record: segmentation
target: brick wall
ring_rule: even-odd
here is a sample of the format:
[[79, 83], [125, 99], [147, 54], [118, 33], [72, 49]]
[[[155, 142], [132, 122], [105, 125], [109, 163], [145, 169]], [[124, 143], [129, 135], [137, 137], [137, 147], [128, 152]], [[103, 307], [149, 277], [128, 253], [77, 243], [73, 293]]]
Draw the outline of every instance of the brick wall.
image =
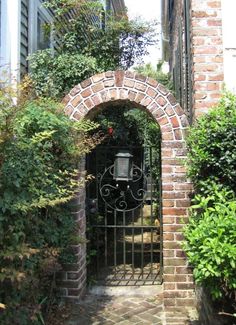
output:
[[[116, 103], [123, 102], [130, 103], [135, 107], [146, 110], [160, 126], [161, 132], [162, 195], [163, 199], [162, 205], [163, 229], [163, 259], [164, 267], [163, 271], [165, 304], [171, 307], [191, 306], [194, 302], [193, 280], [192, 279], [191, 271], [188, 267], [185, 256], [181, 248], [183, 220], [187, 221], [187, 209], [190, 203], [189, 194], [193, 187], [186, 177], [186, 173], [183, 163], [186, 155], [185, 140], [185, 134], [188, 124], [186, 116], [181, 108], [171, 93], [155, 80], [127, 71], [110, 71], [92, 77], [84, 81], [79, 85], [75, 86], [68, 95], [64, 98], [65, 112], [71, 119], [79, 120], [85, 116], [92, 118], [92, 116], [106, 107]], [[68, 279], [69, 272], [67, 272], [67, 281], [64, 282], [65, 293], [72, 298], [78, 296], [84, 288], [78, 279], [74, 282], [76, 287], [66, 288], [67, 284], [72, 285], [72, 280]], [[80, 271], [77, 266], [75, 274], [84, 273], [84, 264], [83, 260], [80, 265]], [[86, 216], [81, 214], [82, 218]]]
[[209, 108], [215, 105], [220, 97], [224, 79], [223, 62], [223, 49], [222, 28], [221, 5], [221, 0], [192, 0], [192, 49], [193, 61], [194, 105], [195, 117], [207, 112]]

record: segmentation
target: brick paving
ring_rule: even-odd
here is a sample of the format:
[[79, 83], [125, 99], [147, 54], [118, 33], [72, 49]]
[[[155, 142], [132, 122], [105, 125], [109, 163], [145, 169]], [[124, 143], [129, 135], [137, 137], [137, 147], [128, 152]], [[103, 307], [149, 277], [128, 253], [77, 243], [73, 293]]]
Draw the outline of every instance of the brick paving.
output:
[[121, 296], [99, 296], [88, 294], [90, 295], [85, 296], [84, 300], [76, 305], [73, 309], [70, 321], [65, 325], [111, 325], [115, 324], [124, 325], [131, 325], [129, 324], [138, 325], [200, 325], [196, 319], [196, 312], [193, 310], [186, 310], [182, 307], [179, 309], [171, 309], [165, 310], [164, 308], [162, 295], [160, 294], [156, 296]]

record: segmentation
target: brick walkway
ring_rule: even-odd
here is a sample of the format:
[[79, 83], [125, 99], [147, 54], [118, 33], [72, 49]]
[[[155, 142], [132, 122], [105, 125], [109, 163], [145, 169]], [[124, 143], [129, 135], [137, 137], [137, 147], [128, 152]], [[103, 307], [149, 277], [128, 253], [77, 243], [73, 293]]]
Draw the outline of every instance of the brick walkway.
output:
[[67, 325], [111, 325], [115, 324], [124, 325], [131, 325], [129, 324], [138, 325], [200, 325], [196, 319], [196, 314], [194, 310], [190, 311], [185, 311], [182, 307], [178, 310], [164, 310], [163, 300], [161, 295], [151, 297], [129, 296], [118, 297], [87, 295], [84, 300], [75, 306], [71, 318]]

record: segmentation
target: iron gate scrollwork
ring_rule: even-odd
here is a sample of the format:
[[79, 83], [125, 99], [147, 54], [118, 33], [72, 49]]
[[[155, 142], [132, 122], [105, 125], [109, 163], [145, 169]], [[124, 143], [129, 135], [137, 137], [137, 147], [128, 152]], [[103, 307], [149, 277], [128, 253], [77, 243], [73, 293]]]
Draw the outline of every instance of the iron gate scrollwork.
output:
[[128, 148], [134, 158], [130, 172], [132, 175], [125, 180], [121, 180], [115, 177], [115, 157], [121, 148], [115, 147], [98, 147], [87, 160], [87, 168], [89, 172], [93, 172], [96, 176], [94, 182], [89, 184], [87, 194], [90, 198], [90, 202], [96, 202], [96, 209], [89, 205], [87, 209], [90, 249], [93, 253], [91, 258], [89, 270], [91, 275], [96, 275], [96, 280], [108, 285], [129, 285], [152, 284], [160, 283], [162, 276], [162, 247], [160, 183], [160, 171], [159, 166], [155, 166], [157, 171], [156, 174], [153, 170], [153, 148], [149, 147], [136, 147]]
[[[114, 175], [114, 164], [106, 169], [104, 173], [101, 175], [99, 184], [100, 192], [101, 197], [105, 202], [111, 209], [123, 212], [127, 212], [137, 208], [141, 206], [145, 200], [145, 198], [147, 191], [147, 178], [143, 171], [136, 165], [133, 165], [132, 171], [133, 175], [132, 180], [127, 181], [115, 181], [114, 185], [114, 179], [111, 179]], [[143, 184], [143, 189], [138, 186], [141, 180]], [[110, 179], [110, 183], [106, 183]]]

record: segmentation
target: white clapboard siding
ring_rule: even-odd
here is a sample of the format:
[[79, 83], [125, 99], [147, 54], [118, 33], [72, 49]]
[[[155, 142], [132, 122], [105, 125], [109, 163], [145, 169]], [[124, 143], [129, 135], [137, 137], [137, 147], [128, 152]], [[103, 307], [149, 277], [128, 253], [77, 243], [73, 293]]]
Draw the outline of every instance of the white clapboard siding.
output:
[[28, 53], [29, 37], [28, 32], [29, 34], [29, 26], [28, 22], [29, 14], [28, 0], [21, 0], [21, 22], [20, 27], [21, 25], [20, 42], [20, 72], [22, 77], [27, 71], [28, 69], [28, 64], [27, 59]]

